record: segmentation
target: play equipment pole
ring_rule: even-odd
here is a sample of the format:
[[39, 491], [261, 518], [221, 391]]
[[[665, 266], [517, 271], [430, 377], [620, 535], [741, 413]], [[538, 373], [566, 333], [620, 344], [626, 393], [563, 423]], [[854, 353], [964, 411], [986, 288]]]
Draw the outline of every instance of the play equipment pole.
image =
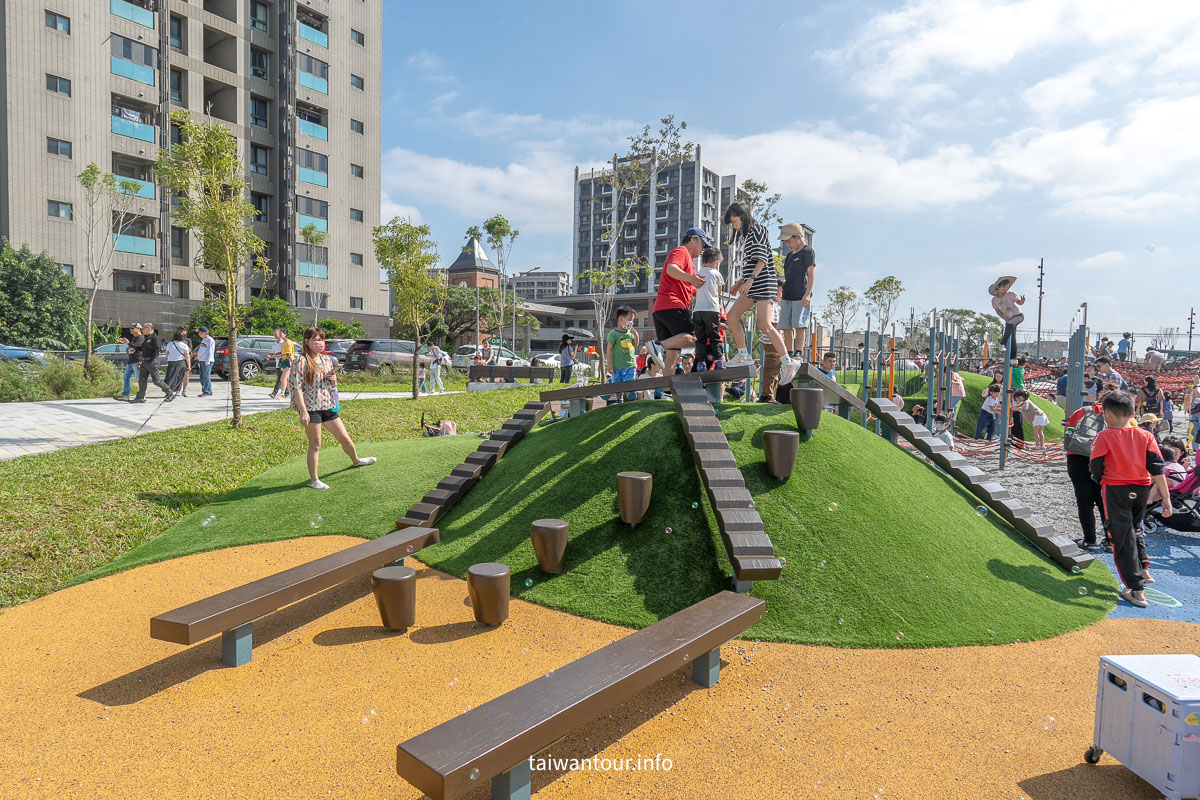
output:
[[1012, 368], [1011, 359], [1005, 358], [1005, 363], [1003, 367], [1002, 400], [1002, 411], [999, 421], [1000, 425], [999, 470], [1006, 469], [1007, 456], [1009, 423], [1011, 420], [1010, 399], [1011, 372]]
[[895, 329], [895, 325], [893, 322], [892, 327], [892, 332], [890, 340], [890, 358], [889, 367], [888, 390], [887, 398], [890, 400], [895, 394], [895, 364], [896, 360]]
[[[877, 340], [878, 344], [878, 353], [876, 361], [876, 379], [875, 384], [877, 397], [882, 395], [884, 338], [884, 334], [882, 330], [878, 334]], [[876, 435], [882, 435], [883, 430], [882, 421], [876, 418], [875, 427]]]
[[930, 352], [926, 367], [927, 396], [926, 413], [926, 426], [931, 432], [933, 428], [933, 411], [935, 403], [935, 397], [936, 367], [935, 363], [937, 354], [936, 308], [931, 313], [930, 326], [929, 330]]
[[[861, 367], [862, 389], [862, 398], [864, 403], [869, 399], [868, 380], [870, 364], [870, 317], [868, 314], [866, 329], [864, 333], [864, 342], [862, 362]], [[863, 411], [860, 416], [860, 421], [863, 428], [867, 427], [867, 412]]]
[[810, 363], [817, 363], [818, 345], [817, 338], [819, 327], [814, 316], [810, 323]]
[[1068, 376], [1066, 394], [1066, 414], [1068, 418], [1082, 406], [1083, 378], [1087, 336], [1086, 329], [1081, 324], [1071, 336], [1068, 346]]

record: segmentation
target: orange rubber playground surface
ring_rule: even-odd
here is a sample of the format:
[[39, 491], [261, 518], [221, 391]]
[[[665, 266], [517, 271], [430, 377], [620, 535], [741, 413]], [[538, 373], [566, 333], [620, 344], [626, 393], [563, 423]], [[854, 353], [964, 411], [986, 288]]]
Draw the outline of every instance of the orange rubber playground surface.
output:
[[[623, 628], [582, 619], [513, 599], [510, 619], [494, 631], [474, 624], [463, 581], [418, 565], [418, 625], [403, 636], [383, 630], [365, 577], [289, 607], [256, 623], [253, 662], [237, 669], [221, 666], [219, 637], [188, 649], [149, 638], [149, 617], [196, 599], [316, 558], [358, 542], [344, 537], [316, 537], [213, 552], [148, 566], [52, 594], [0, 613], [0, 638], [5, 644], [0, 687], [0, 798], [418, 798], [423, 795], [395, 774], [396, 744], [628, 634]], [[671, 770], [534, 770], [533, 789], [540, 800], [599, 798], [1010, 798], [1094, 800], [1157, 798], [1161, 795], [1106, 755], [1098, 766], [1083, 765], [1082, 752], [1091, 744], [1098, 656], [1111, 653], [1200, 652], [1200, 625], [1151, 620], [1111, 619], [1053, 640], [994, 647], [860, 651], [735, 640], [723, 648], [721, 681], [710, 690], [695, 685], [686, 667], [552, 747], [542, 758], [671, 761]], [[487, 783], [469, 797], [487, 797]]]

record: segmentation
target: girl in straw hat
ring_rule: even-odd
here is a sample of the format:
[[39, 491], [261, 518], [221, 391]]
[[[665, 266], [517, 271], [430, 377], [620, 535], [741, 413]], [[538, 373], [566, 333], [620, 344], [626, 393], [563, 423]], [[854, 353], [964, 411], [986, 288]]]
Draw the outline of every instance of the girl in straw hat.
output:
[[1016, 276], [1003, 276], [989, 287], [989, 292], [992, 296], [992, 305], [997, 314], [1006, 323], [1000, 343], [1008, 345], [1008, 352], [1010, 361], [1014, 361], [1016, 357], [1016, 327], [1025, 319], [1018, 306], [1025, 304], [1025, 295], [1017, 296], [1011, 292], [1012, 285], [1016, 280]]

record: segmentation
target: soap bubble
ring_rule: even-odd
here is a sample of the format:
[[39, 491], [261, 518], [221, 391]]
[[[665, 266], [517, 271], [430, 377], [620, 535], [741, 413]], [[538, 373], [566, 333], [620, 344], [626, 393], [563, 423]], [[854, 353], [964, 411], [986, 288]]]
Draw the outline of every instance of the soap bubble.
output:
[[897, 641], [902, 641], [904, 638], [904, 633], [902, 632], [898, 632], [896, 636]]
[[1081, 568], [1077, 565], [1074, 565], [1071, 570], [1073, 574], [1078, 574], [1081, 572]]
[[479, 776], [479, 768], [473, 768], [469, 774], [469, 780], [477, 780]]
[[410, 544], [410, 545], [407, 546], [406, 552], [411, 553], [414, 551], [414, 546]]
[[211, 525], [215, 522], [215, 515], [208, 515], [200, 522], [200, 526], [207, 527]]
[[695, 501], [694, 500], [691, 504], [691, 508], [693, 509], [697, 509], [699, 505], [699, 503]]
[[1054, 731], [1057, 727], [1057, 722], [1056, 718], [1052, 716], [1049, 716], [1043, 719], [1043, 725], [1044, 729], [1048, 731]]
[[671, 534], [673, 531], [671, 527], [666, 527], [665, 532], [667, 534]]
[[310, 519], [309, 524], [311, 528], [316, 529], [320, 528], [324, 522], [324, 516], [317, 514], [319, 515], [315, 515]]
[[1137, 495], [1136, 496], [1136, 492], [1130, 492], [1129, 494], [1129, 498], [1132, 499], [1136, 499]]
[[839, 625], [844, 625], [844, 619], [840, 618], [838, 622]]
[[1080, 586], [1078, 590], [1078, 592], [1081, 596], [1086, 595], [1088, 594], [1088, 590], [1087, 587], [1081, 586]]
[[988, 507], [981, 505], [977, 506], [975, 510], [977, 515], [981, 517], [986, 517], [988, 513]]
[[1148, 253], [1151, 253], [1155, 251], [1155, 246], [1151, 244], [1145, 247], [1145, 251]]
[[838, 505], [835, 501], [828, 504], [827, 508], [829, 512], [836, 512], [838, 509]]
[[785, 566], [787, 562], [787, 561], [786, 557], [780, 557], [779, 561], [780, 561], [781, 566]]
[[683, 655], [683, 659], [686, 661], [689, 657], [687, 653], [684, 653]]
[[525, 586], [527, 587], [531, 587], [535, 584], [532, 578], [527, 578], [525, 581]]

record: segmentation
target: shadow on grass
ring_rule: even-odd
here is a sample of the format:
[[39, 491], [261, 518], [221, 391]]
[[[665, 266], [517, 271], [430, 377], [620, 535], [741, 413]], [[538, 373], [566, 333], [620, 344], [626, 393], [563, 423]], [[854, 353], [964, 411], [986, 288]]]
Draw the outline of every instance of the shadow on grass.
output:
[[[1066, 582], [1058, 580], [1050, 568], [1038, 565], [1016, 566], [997, 559], [990, 559], [987, 563], [987, 568], [997, 579], [1020, 585], [1035, 593], [1041, 594], [1060, 604], [1073, 606], [1086, 601], [1088, 597], [1116, 600], [1117, 595], [1108, 588], [1086, 579], [1084, 575], [1075, 576], [1086, 580]], [[1048, 587], [1062, 588], [1063, 592], [1042, 591]], [[1087, 588], [1087, 594], [1078, 594], [1078, 587]]]
[[[213, 669], [222, 669], [220, 636], [79, 693], [80, 698], [93, 701], [105, 706], [118, 706], [136, 703]], [[268, 643], [310, 622], [361, 599], [371, 592], [369, 576], [360, 576], [287, 607], [255, 623], [252, 640], [255, 647]]]

